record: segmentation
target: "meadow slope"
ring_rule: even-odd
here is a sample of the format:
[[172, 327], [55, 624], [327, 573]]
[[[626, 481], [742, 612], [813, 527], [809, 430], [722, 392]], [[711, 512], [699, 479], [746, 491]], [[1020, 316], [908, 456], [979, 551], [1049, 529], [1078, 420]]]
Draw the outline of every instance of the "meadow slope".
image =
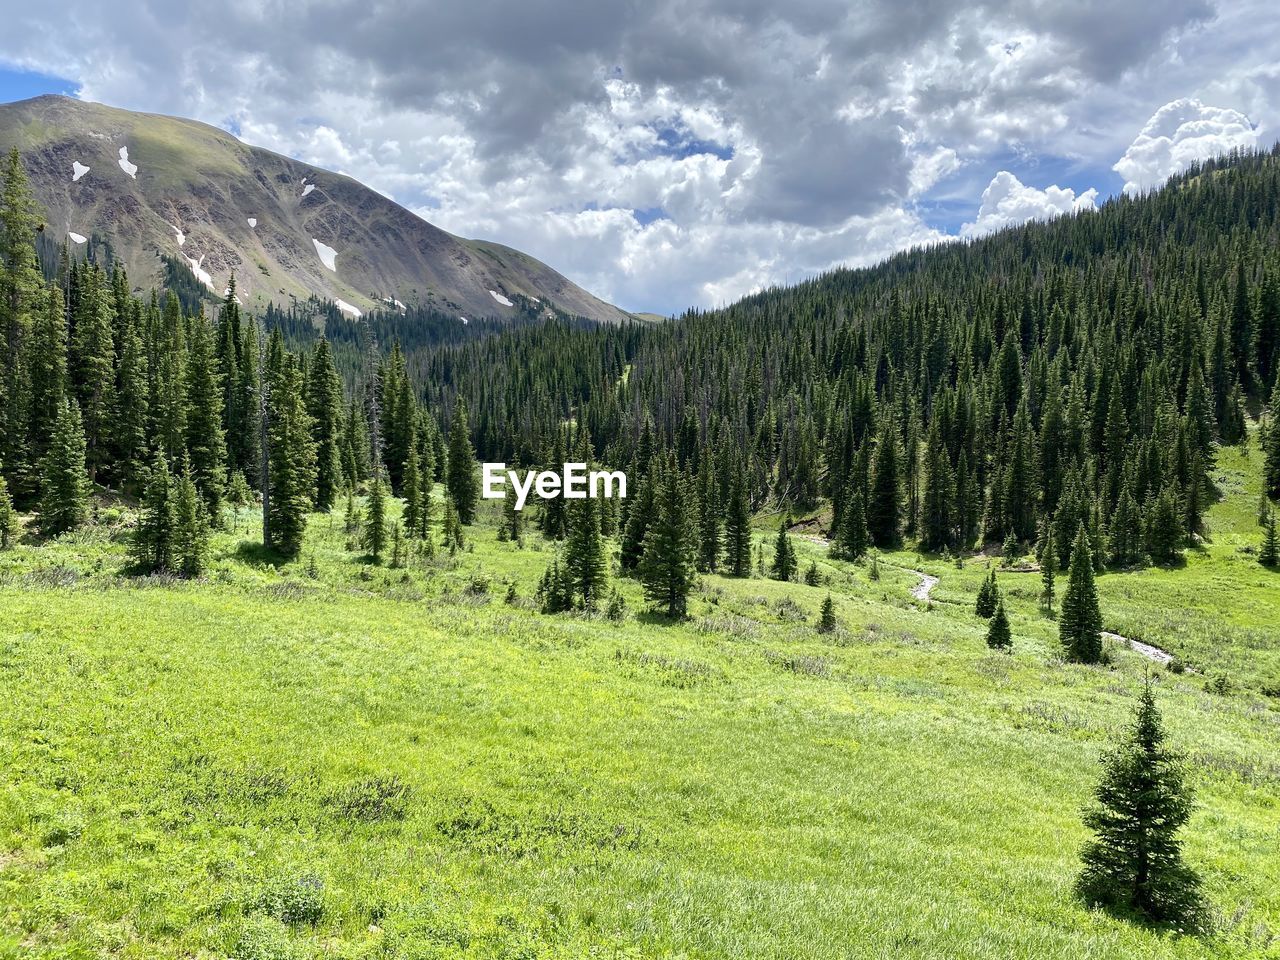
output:
[[[92, 530], [0, 556], [0, 956], [32, 958], [548, 957], [893, 958], [1280, 957], [1280, 702], [1261, 691], [1277, 683], [1280, 580], [1254, 560], [1257, 459], [1226, 451], [1218, 469], [1227, 498], [1209, 512], [1210, 540], [1180, 568], [1104, 575], [1099, 582], [1106, 627], [1164, 645], [1198, 672], [1153, 672], [1174, 743], [1186, 753], [1198, 800], [1186, 844], [1220, 919], [1207, 939], [1151, 930], [1083, 909], [1070, 895], [1084, 833], [1079, 816], [1098, 774], [1098, 757], [1127, 721], [1149, 662], [1115, 645], [1108, 667], [1069, 666], [1058, 657], [1055, 624], [1036, 609], [1038, 575], [1001, 574], [1013, 616], [1014, 654], [991, 654], [971, 601], [989, 560], [885, 554], [877, 581], [866, 566], [831, 561], [820, 544], [797, 538], [802, 571], [813, 559], [829, 580], [821, 587], [705, 576], [684, 624], [646, 615], [636, 584], [622, 579], [628, 618], [540, 615], [529, 601], [553, 548], [532, 536], [524, 549], [496, 540], [495, 515], [483, 513], [463, 552], [391, 571], [347, 553], [341, 515], [312, 517], [302, 561], [277, 570], [253, 543], [252, 513], [216, 537], [211, 575], [196, 584], [123, 576], [130, 509], [105, 503]], [[816, 632], [817, 608], [830, 590], [842, 627], [830, 636]], [[940, 577], [929, 603], [913, 600], [914, 568]]]

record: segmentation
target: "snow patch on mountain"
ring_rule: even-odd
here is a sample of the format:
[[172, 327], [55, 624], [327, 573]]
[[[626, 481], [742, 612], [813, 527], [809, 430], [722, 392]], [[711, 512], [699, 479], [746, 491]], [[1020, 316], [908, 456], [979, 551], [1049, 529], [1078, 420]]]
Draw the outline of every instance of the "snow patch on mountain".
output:
[[257, 223], [257, 218], [251, 217], [246, 220], [251, 229], [256, 229]]
[[171, 225], [173, 230], [175, 231], [177, 242], [180, 247], [185, 244], [186, 237], [184, 233], [180, 228]]
[[79, 233], [69, 231], [68, 236], [75, 244], [82, 244], [86, 242], [87, 238]]
[[514, 302], [496, 291], [492, 289], [488, 291], [495, 301], [505, 306], [510, 307], [514, 307]]
[[196, 278], [212, 289], [216, 289], [213, 284], [212, 275], [204, 269], [202, 265], [204, 257], [203, 254], [198, 260], [184, 255], [184, 258], [188, 264]]
[[312, 192], [315, 188], [315, 184], [308, 183], [306, 178], [303, 178], [302, 183], [303, 189], [300, 197], [304, 198]]
[[362, 312], [357, 308], [341, 299], [335, 299], [334, 303], [340, 311], [358, 318], [362, 316]]
[[72, 168], [73, 172], [72, 178], [72, 182], [76, 182], [88, 173], [91, 168], [82, 164], [77, 160], [73, 162]]
[[118, 162], [121, 169], [131, 178], [135, 179], [138, 169], [137, 165], [129, 161], [128, 154], [128, 147], [124, 146], [119, 149], [119, 158]]
[[332, 271], [336, 272], [336, 257], [337, 253], [334, 248], [317, 239], [312, 238], [317, 254], [326, 268]]

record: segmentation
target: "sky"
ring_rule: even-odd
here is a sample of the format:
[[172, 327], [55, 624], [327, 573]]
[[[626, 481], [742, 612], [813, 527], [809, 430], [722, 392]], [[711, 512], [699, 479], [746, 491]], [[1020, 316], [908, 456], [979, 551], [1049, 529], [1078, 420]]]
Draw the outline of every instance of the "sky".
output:
[[1118, 193], [1148, 191], [1193, 161], [1236, 147], [1271, 146], [1280, 136], [1280, 16], [1262, 0], [997, 1], [967, 7], [943, 0], [858, 3], [847, 0], [620, 0], [591, 4], [570, 0], [426, 2], [419, 0], [226, 0], [217, 4], [167, 0], [81, 5], [73, 16], [45, 4], [0, 0], [0, 102], [56, 91], [125, 108], [191, 117], [223, 127], [246, 141], [355, 177], [452, 233], [502, 242], [533, 254], [594, 293], [627, 309], [668, 314], [726, 303], [765, 286], [792, 283], [839, 265], [869, 265], [898, 250], [1091, 207]]

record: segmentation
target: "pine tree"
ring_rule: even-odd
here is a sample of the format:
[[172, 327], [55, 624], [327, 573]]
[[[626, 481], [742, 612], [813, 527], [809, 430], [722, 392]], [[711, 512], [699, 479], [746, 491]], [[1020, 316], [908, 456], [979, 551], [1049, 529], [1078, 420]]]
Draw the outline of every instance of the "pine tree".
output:
[[699, 475], [699, 527], [698, 568], [704, 572], [715, 572], [718, 568], [722, 546], [722, 536], [721, 523], [722, 512], [718, 500], [718, 486], [708, 463], [704, 461], [702, 470]]
[[735, 474], [732, 482], [725, 524], [725, 566], [730, 575], [741, 578], [751, 576], [751, 549], [752, 541], [750, 508], [745, 487], [739, 474]]
[[941, 435], [939, 421], [935, 418], [930, 427], [926, 443], [924, 492], [922, 504], [922, 516], [920, 545], [923, 550], [931, 551], [944, 549], [952, 544], [955, 524], [953, 516], [956, 504], [956, 483], [949, 456]]
[[851, 561], [860, 560], [866, 553], [870, 545], [870, 538], [867, 530], [865, 510], [861, 492], [855, 490], [848, 506], [845, 510], [838, 529], [835, 545], [835, 551], [838, 557]]
[[1055, 593], [1055, 576], [1057, 564], [1057, 552], [1053, 539], [1052, 524], [1045, 523], [1045, 536], [1041, 546], [1041, 558], [1042, 588], [1040, 596], [1040, 602], [1051, 618], [1053, 616]]
[[1268, 511], [1267, 516], [1263, 524], [1264, 530], [1264, 537], [1261, 549], [1259, 553], [1259, 561], [1264, 567], [1274, 568], [1280, 565], [1280, 539], [1277, 535], [1277, 521], [1273, 511]]
[[899, 540], [901, 520], [901, 483], [899, 470], [897, 446], [897, 433], [890, 418], [886, 418], [877, 440], [874, 459], [871, 492], [867, 513], [867, 527], [872, 541], [877, 547], [895, 546]]
[[1138, 562], [1143, 556], [1143, 542], [1142, 519], [1136, 503], [1126, 487], [1121, 495], [1109, 527], [1109, 545], [1112, 564], [1125, 565]]
[[455, 552], [464, 546], [464, 533], [457, 508], [451, 496], [446, 495], [445, 508], [443, 523], [443, 543], [451, 552]]
[[1086, 904], [1137, 916], [1152, 922], [1194, 930], [1202, 926], [1205, 910], [1196, 873], [1183, 862], [1178, 832], [1188, 822], [1194, 801], [1184, 780], [1180, 759], [1165, 746], [1166, 737], [1149, 677], [1139, 701], [1133, 728], [1124, 742], [1104, 758], [1102, 778], [1095, 792], [1096, 803], [1084, 816], [1084, 824], [1096, 835], [1081, 852], [1083, 868], [1074, 888]]
[[797, 558], [788, 533], [788, 522], [784, 519], [780, 524], [776, 539], [773, 559], [771, 567], [771, 574], [774, 579], [785, 581], [794, 580], [797, 569]]
[[185, 578], [199, 577], [207, 568], [209, 545], [209, 521], [204, 499], [200, 495], [189, 464], [176, 485], [174, 500], [174, 520], [173, 557], [178, 573]]
[[564, 565], [572, 585], [572, 593], [584, 609], [595, 609], [607, 586], [607, 561], [600, 530], [597, 502], [591, 499], [572, 500], [567, 515], [569, 529], [565, 547]]
[[1171, 485], [1167, 485], [1153, 501], [1147, 512], [1145, 527], [1146, 533], [1145, 544], [1147, 552], [1155, 562], [1171, 562], [1178, 556], [1179, 548], [1184, 536], [1181, 519], [1179, 515], [1178, 501]]
[[292, 560], [300, 554], [315, 476], [315, 458], [310, 419], [303, 404], [301, 374], [295, 357], [287, 354], [280, 362], [280, 370], [263, 370], [263, 377], [271, 379], [268, 427], [269, 502], [264, 512], [268, 515], [269, 547]]
[[988, 619], [994, 616], [997, 604], [1000, 600], [1000, 592], [996, 580], [996, 569], [991, 567], [980, 588], [977, 597], [975, 605], [975, 615]]
[[173, 571], [174, 567], [174, 493], [171, 473], [163, 453], [156, 452], [149, 472], [143, 496], [138, 524], [134, 532], [131, 555], [136, 566], [147, 573]]
[[460, 523], [470, 525], [474, 518], [479, 492], [479, 485], [475, 455], [470, 439], [466, 405], [460, 396], [456, 402], [449, 437], [446, 487], [455, 505]]
[[1099, 663], [1102, 657], [1101, 617], [1094, 578], [1092, 551], [1085, 526], [1081, 523], [1074, 542], [1068, 574], [1068, 584], [1063, 598], [1059, 623], [1060, 640], [1068, 659], [1080, 663]]
[[223, 391], [218, 372], [213, 340], [213, 331], [202, 315], [191, 319], [189, 329], [185, 389], [188, 406], [186, 426], [186, 445], [192, 477], [206, 505], [209, 516], [216, 522], [220, 516], [226, 481], [226, 447], [222, 424], [222, 409]]
[[363, 543], [375, 563], [380, 563], [386, 545], [387, 529], [386, 494], [380, 470], [375, 464], [374, 474], [367, 499], [366, 520]]
[[96, 479], [98, 470], [111, 464], [112, 459], [109, 441], [111, 412], [114, 404], [114, 314], [109, 289], [98, 266], [92, 264], [85, 273], [86, 281], [74, 318], [74, 369], [86, 439], [86, 456], [91, 478]]
[[88, 517], [90, 486], [86, 465], [86, 443], [79, 406], [73, 399], [64, 401], [59, 411], [49, 449], [44, 459], [42, 472], [43, 483], [38, 522], [40, 532], [46, 536], [54, 536], [75, 529], [85, 523]]
[[404, 501], [403, 518], [409, 537], [418, 537], [422, 526], [422, 505], [423, 497], [421, 473], [419, 468], [420, 454], [415, 445], [410, 447], [402, 476], [402, 493]]
[[121, 479], [130, 484], [138, 483], [146, 471], [149, 442], [149, 398], [148, 365], [145, 347], [138, 328], [137, 305], [135, 300], [132, 307], [121, 315], [119, 338], [119, 360], [114, 391], [114, 409], [110, 433], [110, 437], [117, 459], [116, 470]]
[[343, 472], [340, 451], [342, 436], [342, 383], [333, 362], [332, 352], [326, 338], [322, 335], [312, 352], [306, 385], [306, 407], [312, 422], [312, 438], [315, 446], [317, 467], [314, 507], [317, 511], [328, 512], [336, 502], [343, 483]]
[[657, 514], [645, 537], [644, 553], [640, 565], [640, 574], [645, 590], [646, 599], [662, 608], [670, 618], [684, 617], [687, 607], [687, 598], [695, 579], [694, 559], [696, 543], [690, 527], [687, 482], [675, 462], [674, 455], [670, 455], [662, 476], [660, 492], [657, 497]]
[[662, 481], [656, 460], [649, 465], [647, 476], [643, 478], [636, 495], [630, 504], [621, 543], [620, 564], [623, 571], [638, 571], [643, 559], [646, 539], [650, 528], [656, 520], [658, 511], [657, 498]]
[[830, 633], [835, 631], [837, 627], [837, 623], [833, 598], [829, 592], [825, 598], [821, 607], [818, 628], [819, 633]]
[[0, 361], [3, 371], [0, 381], [0, 459], [8, 471], [18, 471], [20, 464], [17, 456], [23, 443], [26, 424], [22, 422], [23, 403], [18, 382], [21, 371], [22, 348], [41, 306], [41, 278], [35, 245], [39, 217], [22, 161], [15, 146], [8, 155], [0, 195], [0, 333], [4, 350]]
[[[13, 495], [18, 506], [25, 508], [38, 502], [42, 483], [40, 466], [48, 449], [54, 425], [68, 389], [67, 354], [67, 329], [63, 298], [59, 290], [55, 288], [50, 290], [42, 308], [36, 315], [28, 349], [25, 353], [26, 381], [29, 397], [27, 404], [26, 455], [25, 460], [8, 463], [13, 469]], [[9, 450], [12, 457], [17, 441], [16, 434]], [[16, 408], [10, 411], [16, 417]]]
[[1003, 599], [1001, 598], [997, 600], [995, 609], [989, 625], [986, 641], [989, 648], [1007, 651], [1012, 650], [1012, 639], [1011, 630]]

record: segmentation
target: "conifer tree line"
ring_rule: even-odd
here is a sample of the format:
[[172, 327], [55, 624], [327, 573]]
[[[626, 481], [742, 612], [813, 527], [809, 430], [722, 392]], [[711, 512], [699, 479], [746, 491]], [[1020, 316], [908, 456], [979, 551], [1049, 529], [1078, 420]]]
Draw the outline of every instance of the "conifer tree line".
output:
[[[270, 309], [263, 321], [243, 315], [232, 289], [210, 319], [185, 311], [174, 294], [136, 297], [118, 264], [109, 273], [64, 251], [46, 284], [33, 240], [38, 219], [16, 153], [7, 162], [0, 205], [0, 321], [8, 343], [0, 391], [0, 473], [15, 509], [37, 511], [41, 530], [56, 533], [82, 522], [91, 483], [143, 492], [161, 453], [172, 478], [191, 478], [210, 525], [220, 524], [227, 490], [237, 481], [263, 494], [268, 541], [284, 555], [297, 555], [307, 509], [331, 509], [345, 491], [379, 483], [406, 502], [406, 535], [422, 537], [432, 520], [431, 485], [446, 484], [445, 516], [468, 524], [476, 509], [475, 457], [531, 466], [560, 464], [571, 453], [628, 470], [631, 498], [597, 517], [603, 536], [618, 532], [622, 570], [652, 580], [654, 597], [696, 570], [751, 573], [750, 516], [770, 500], [800, 511], [830, 501], [833, 550], [851, 560], [910, 539], [929, 550], [968, 550], [983, 542], [1053, 543], [1058, 569], [1066, 569], [1083, 525], [1096, 567], [1167, 561], [1201, 532], [1219, 446], [1242, 442], [1250, 416], [1274, 423], [1280, 410], [1280, 263], [1272, 238], [1280, 205], [1280, 162], [1274, 152], [1237, 154], [1195, 167], [1150, 197], [1116, 199], [1099, 210], [966, 243], [904, 253], [873, 269], [838, 271], [787, 290], [769, 290], [720, 311], [687, 313], [675, 323], [598, 326], [562, 319], [461, 335], [416, 331], [407, 317], [381, 313], [347, 326], [340, 358], [327, 337], [307, 339], [298, 317]], [[1280, 498], [1280, 429], [1263, 429], [1264, 485]], [[558, 540], [573, 532], [565, 504], [552, 500], [537, 519]], [[659, 565], [645, 545], [678, 522], [679, 534]], [[82, 443], [85, 483], [69, 480]]]
[[[926, 550], [965, 551], [985, 542], [1007, 542], [1017, 551], [1053, 540], [1057, 569], [1066, 570], [1082, 524], [1098, 568], [1168, 562], [1202, 533], [1219, 448], [1245, 441], [1249, 419], [1276, 422], [1280, 360], [1280, 258], [1273, 240], [1280, 206], [1280, 153], [1239, 153], [1196, 166], [1151, 196], [1118, 198], [1096, 211], [1030, 225], [980, 240], [903, 253], [872, 269], [838, 271], [789, 289], [766, 291], [722, 310], [688, 313], [675, 323], [587, 328], [558, 323], [509, 330], [481, 339], [411, 349], [409, 360], [431, 409], [447, 409], [463, 396], [471, 413], [472, 442], [485, 460], [550, 463], [562, 423], [575, 421], [604, 462], [625, 467], [638, 485], [627, 513], [648, 503], [644, 488], [663, 480], [649, 465], [671, 452], [704, 521], [722, 537], [715, 561], [742, 570], [724, 551], [734, 517], [770, 502], [803, 511], [829, 500], [833, 516], [828, 532], [838, 552], [851, 559], [910, 539]], [[1263, 431], [1267, 490], [1280, 499], [1280, 430]], [[624, 534], [623, 567], [636, 567], [639, 542]]]

